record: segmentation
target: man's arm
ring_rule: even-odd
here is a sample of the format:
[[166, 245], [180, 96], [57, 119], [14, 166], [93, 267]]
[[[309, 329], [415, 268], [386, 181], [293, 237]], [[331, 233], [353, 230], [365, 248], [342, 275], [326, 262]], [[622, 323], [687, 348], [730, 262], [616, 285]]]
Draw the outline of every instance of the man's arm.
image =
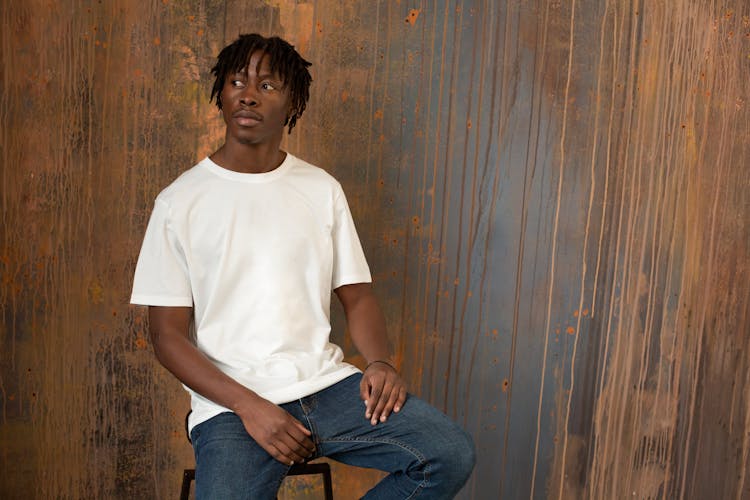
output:
[[391, 364], [384, 317], [369, 283], [361, 283], [341, 286], [335, 292], [343, 306], [346, 315], [348, 328], [355, 346], [367, 361], [368, 365], [364, 372], [360, 388], [360, 394], [366, 405], [365, 417], [371, 420], [371, 424], [375, 425], [378, 421], [385, 422], [392, 411], [399, 412], [406, 399], [407, 390], [404, 382]]
[[240, 417], [247, 431], [261, 447], [277, 460], [286, 464], [302, 462], [314, 452], [314, 446], [310, 438], [311, 433], [301, 423], [280, 407], [259, 396], [219, 370], [214, 364], [199, 351], [189, 338], [189, 328], [193, 309], [189, 307], [167, 307], [149, 306], [149, 329], [156, 356], [160, 363], [191, 389], [222, 406], [230, 409]]

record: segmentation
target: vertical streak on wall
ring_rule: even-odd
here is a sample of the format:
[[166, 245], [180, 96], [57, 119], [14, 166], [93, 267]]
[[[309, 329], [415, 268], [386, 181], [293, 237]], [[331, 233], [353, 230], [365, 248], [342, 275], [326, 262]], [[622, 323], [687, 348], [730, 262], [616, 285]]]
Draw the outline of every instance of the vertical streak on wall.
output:
[[[2, 121], [3, 139], [3, 378], [2, 451], [2, 497], [7, 498], [144, 498], [169, 495], [163, 485], [163, 473], [191, 463], [180, 421], [187, 408], [178, 384], [154, 365], [148, 346], [142, 312], [126, 307], [134, 260], [154, 194], [192, 159], [195, 142], [206, 125], [190, 129], [199, 66], [206, 67], [207, 61], [196, 61], [194, 49], [201, 47], [203, 28], [192, 18], [180, 16], [180, 39], [166, 52], [172, 20], [164, 1], [138, 3], [28, 2], [2, 6], [3, 60]], [[179, 55], [178, 67], [171, 67], [175, 53]]]
[[[617, 80], [630, 77], [632, 124], [622, 130], [625, 140], [616, 147], [623, 160], [618, 178], [622, 190], [619, 203], [624, 219], [611, 219], [615, 236], [623, 232], [624, 241], [614, 241], [615, 249], [624, 248], [622, 256], [614, 255], [615, 283], [609, 305], [611, 323], [606, 324], [602, 380], [596, 403], [587, 491], [590, 498], [632, 495], [641, 498], [743, 498], [749, 493], [745, 482], [748, 399], [739, 404], [736, 386], [744, 383], [749, 363], [744, 355], [727, 364], [723, 357], [748, 343], [747, 292], [738, 283], [748, 280], [748, 225], [748, 197], [729, 186], [747, 186], [747, 162], [737, 163], [747, 152], [747, 96], [746, 60], [748, 19], [740, 3], [713, 8], [690, 1], [671, 5], [635, 4], [630, 12], [611, 2], [606, 8], [631, 34], [631, 67], [613, 66]], [[741, 472], [731, 480], [716, 481], [727, 470]], [[727, 426], [726, 421], [743, 422], [742, 426]]]

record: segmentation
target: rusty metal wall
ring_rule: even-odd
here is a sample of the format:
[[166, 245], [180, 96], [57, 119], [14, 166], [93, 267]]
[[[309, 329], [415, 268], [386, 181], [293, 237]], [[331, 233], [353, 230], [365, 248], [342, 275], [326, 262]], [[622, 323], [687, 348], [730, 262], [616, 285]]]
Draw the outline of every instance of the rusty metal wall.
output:
[[[218, 50], [242, 31], [286, 36], [314, 64], [312, 102], [285, 147], [335, 174], [346, 188], [388, 320], [390, 335], [411, 388], [465, 425], [478, 442], [478, 467], [460, 498], [750, 498], [750, 113], [750, 7], [746, 0], [433, 0], [135, 0], [81, 1], [11, 0], [0, 3], [2, 205], [0, 379], [0, 498], [175, 498], [182, 469], [193, 464], [181, 425], [188, 403], [178, 383], [155, 362], [148, 343], [144, 311], [127, 305], [133, 267], [154, 196], [174, 177], [221, 143], [223, 128], [217, 110], [208, 103], [209, 69]], [[336, 497], [353, 499], [375, 483], [379, 474], [335, 465]], [[316, 482], [287, 482], [282, 498], [312, 498], [321, 490]], [[354, 362], [360, 362], [344, 334], [340, 309], [335, 311], [335, 336]]]

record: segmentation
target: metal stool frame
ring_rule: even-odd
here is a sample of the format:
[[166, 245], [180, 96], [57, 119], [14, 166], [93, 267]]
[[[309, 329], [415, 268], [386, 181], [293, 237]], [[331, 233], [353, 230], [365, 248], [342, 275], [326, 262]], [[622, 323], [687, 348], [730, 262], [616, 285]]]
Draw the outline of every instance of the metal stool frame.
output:
[[[328, 463], [323, 462], [319, 463], [308, 463], [294, 464], [290, 469], [287, 476], [323, 474], [324, 495], [326, 500], [333, 500], [331, 471]], [[191, 483], [195, 480], [195, 469], [184, 469], [180, 496], [180, 500], [189, 500]], [[188, 419], [190, 414], [190, 410], [185, 417], [185, 430], [188, 442], [192, 442], [188, 430]]]
[[[333, 500], [331, 471], [329, 463], [307, 463], [297, 464], [293, 465], [287, 475], [290, 476], [316, 474], [323, 474], [324, 496], [326, 500]], [[189, 500], [191, 483], [195, 478], [195, 469], [184, 469], [180, 496], [180, 500]]]

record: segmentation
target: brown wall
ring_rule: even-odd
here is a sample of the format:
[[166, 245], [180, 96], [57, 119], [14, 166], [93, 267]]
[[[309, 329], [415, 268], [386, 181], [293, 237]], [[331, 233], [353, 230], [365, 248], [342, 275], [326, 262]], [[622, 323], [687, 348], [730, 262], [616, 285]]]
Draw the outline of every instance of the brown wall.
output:
[[[209, 70], [219, 49], [242, 31], [286, 36], [313, 64], [313, 92], [307, 113], [285, 145], [290, 151], [329, 170], [344, 183], [372, 267], [394, 345], [412, 390], [462, 422], [477, 440], [479, 464], [460, 498], [750, 498], [750, 77], [750, 8], [746, 1], [529, 0], [393, 0], [130, 0], [84, 1], [10, 0], [0, 4], [2, 204], [0, 378], [0, 498], [175, 498], [182, 469], [193, 463], [181, 426], [188, 402], [178, 383], [155, 362], [148, 343], [144, 310], [127, 305], [134, 263], [154, 197], [173, 178], [220, 144], [223, 129], [217, 110], [208, 102]], [[341, 466], [334, 469], [337, 498], [353, 498], [375, 483], [379, 475]], [[281, 497], [312, 497], [318, 483], [289, 482]], [[335, 337], [354, 362], [359, 362], [342, 329], [340, 310], [335, 310]]]

